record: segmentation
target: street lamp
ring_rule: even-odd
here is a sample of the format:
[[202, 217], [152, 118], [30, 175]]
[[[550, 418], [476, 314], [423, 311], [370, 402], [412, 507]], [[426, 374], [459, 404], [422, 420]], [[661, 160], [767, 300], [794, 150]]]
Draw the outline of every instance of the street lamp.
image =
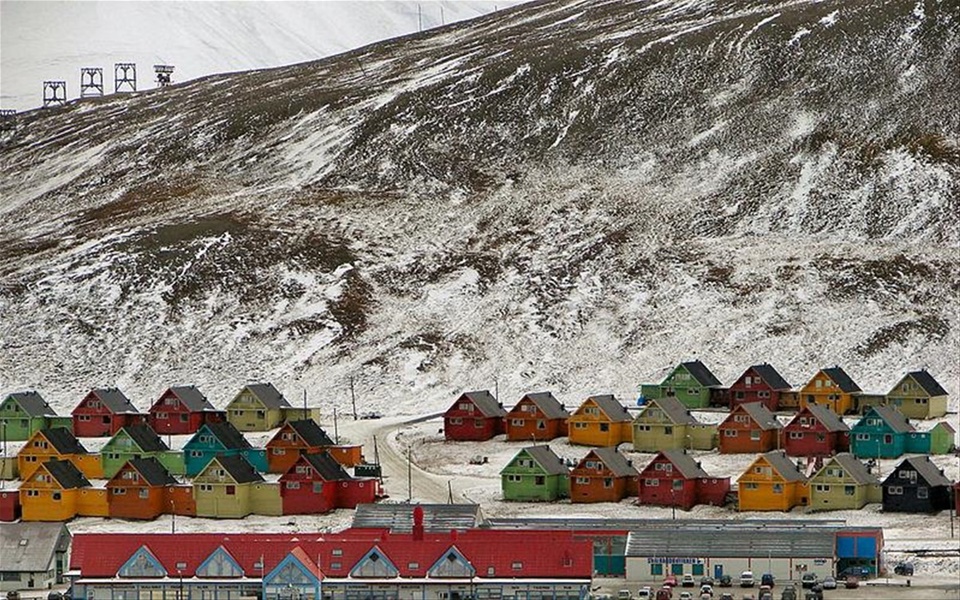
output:
[[183, 600], [183, 581], [182, 570], [178, 568], [177, 571], [179, 581], [178, 600]]

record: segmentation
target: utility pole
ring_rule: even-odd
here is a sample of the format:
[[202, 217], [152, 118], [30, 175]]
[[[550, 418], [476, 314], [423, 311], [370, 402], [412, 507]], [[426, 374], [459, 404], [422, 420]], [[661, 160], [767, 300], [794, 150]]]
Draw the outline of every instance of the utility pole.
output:
[[305, 389], [303, 391], [303, 401], [304, 417], [302, 418], [306, 419], [307, 417], [307, 393]]
[[353, 415], [353, 419], [356, 420], [358, 419], [356, 404], [356, 398], [355, 393], [354, 380], [352, 376], [349, 379], [349, 384], [351, 396], [352, 407]]
[[408, 447], [407, 453], [408, 465], [407, 475], [408, 491], [408, 503], [412, 503], [412, 448]]
[[454, 504], [453, 498], [452, 487], [452, 481], [448, 479], [448, 504]]
[[419, 32], [423, 32], [422, 13], [422, 8], [420, 4], [418, 2], [418, 26]]
[[335, 406], [333, 412], [334, 421], [335, 443], [339, 445], [338, 423], [337, 414], [337, 410]]

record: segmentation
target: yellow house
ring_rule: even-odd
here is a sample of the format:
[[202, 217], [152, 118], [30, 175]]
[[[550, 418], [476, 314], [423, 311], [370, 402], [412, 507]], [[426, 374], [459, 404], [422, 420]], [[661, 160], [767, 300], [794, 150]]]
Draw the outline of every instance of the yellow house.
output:
[[738, 479], [738, 499], [740, 511], [788, 511], [798, 505], [806, 505], [808, 501], [805, 477], [790, 458], [781, 450], [774, 450], [758, 456]]
[[268, 431], [281, 425], [284, 419], [285, 410], [291, 408], [290, 404], [278, 390], [270, 383], [259, 383], [246, 385], [226, 407], [227, 419], [238, 431]]
[[35, 468], [20, 488], [23, 521], [67, 521], [77, 516], [80, 492], [91, 488], [91, 484], [70, 461], [53, 459], [42, 463]]
[[948, 392], [925, 370], [908, 372], [891, 390], [886, 396], [887, 404], [895, 406], [908, 418], [923, 419], [931, 419], [945, 416], [948, 405]]
[[624, 442], [632, 442], [632, 419], [623, 405], [612, 395], [600, 395], [588, 397], [568, 420], [568, 429], [569, 443], [590, 446], [603, 447], [616, 446]]
[[691, 415], [690, 410], [676, 398], [670, 396], [649, 401], [632, 422], [632, 440], [635, 451], [642, 452], [650, 452], [654, 453], [670, 449], [686, 449], [709, 450], [717, 447], [717, 426], [701, 423]]
[[799, 406], [801, 410], [809, 404], [818, 404], [827, 406], [837, 414], [841, 416], [855, 411], [855, 397], [863, 393], [858, 386], [840, 366], [835, 367], [822, 369], [799, 391]]
[[99, 455], [90, 454], [74, 435], [71, 431], [65, 428], [54, 428], [35, 432], [27, 441], [18, 454], [18, 466], [21, 479], [28, 480], [43, 462], [53, 459], [66, 460], [70, 462], [82, 472], [85, 477], [92, 479], [104, 478]]
[[[201, 517], [226, 518], [242, 518], [254, 512], [254, 484], [264, 484], [264, 480], [245, 458], [239, 455], [218, 455], [193, 479], [194, 496], [196, 503], [196, 516]], [[264, 495], [269, 497], [269, 490], [263, 489]]]

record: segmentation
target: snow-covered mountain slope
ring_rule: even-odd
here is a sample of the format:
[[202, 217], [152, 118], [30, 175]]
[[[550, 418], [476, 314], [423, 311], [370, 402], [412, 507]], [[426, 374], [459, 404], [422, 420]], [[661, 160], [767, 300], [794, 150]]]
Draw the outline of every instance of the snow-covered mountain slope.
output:
[[0, 156], [0, 389], [38, 388], [59, 407], [71, 407], [88, 387], [118, 384], [142, 407], [173, 382], [194, 382], [222, 404], [248, 379], [272, 380], [293, 399], [306, 389], [313, 404], [347, 408], [352, 377], [362, 409], [414, 413], [445, 408], [457, 390], [498, 386], [505, 404], [529, 390], [550, 389], [570, 405], [593, 391], [629, 395], [679, 360], [698, 356], [728, 383], [750, 364], [769, 360], [795, 385], [823, 366], [842, 365], [865, 390], [884, 392], [907, 370], [925, 366], [958, 397], [960, 102], [960, 16], [951, 2], [850, 3], [839, 1], [597, 1], [528, 3], [495, 15], [312, 63], [273, 70], [211, 77], [161, 90], [21, 115]]
[[521, 0], [378, 0], [372, 1], [344, 0], [263, 2], [220, 1], [216, 2], [99, 2], [3, 0], [0, 6], [0, 108], [26, 110], [42, 105], [42, 85], [45, 80], [66, 80], [69, 99], [79, 98], [81, 67], [103, 67], [105, 91], [113, 92], [115, 62], [137, 63], [139, 90], [155, 88], [153, 64], [175, 65], [174, 80], [185, 81], [210, 74], [273, 67], [323, 58], [368, 44], [475, 17], [518, 4]]

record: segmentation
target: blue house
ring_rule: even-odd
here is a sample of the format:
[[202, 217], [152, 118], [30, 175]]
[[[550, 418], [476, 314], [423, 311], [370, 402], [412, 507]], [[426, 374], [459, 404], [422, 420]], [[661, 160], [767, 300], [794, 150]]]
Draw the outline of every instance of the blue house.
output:
[[851, 428], [851, 452], [859, 458], [895, 458], [900, 456], [904, 453], [912, 450], [908, 445], [908, 436], [916, 430], [901, 412], [892, 406], [875, 406], [869, 408], [865, 415]]
[[216, 423], [208, 423], [203, 425], [186, 444], [183, 449], [185, 466], [185, 474], [189, 477], [193, 477], [200, 473], [214, 457], [219, 455], [232, 456], [241, 455], [259, 472], [267, 472], [268, 464], [265, 449], [253, 447], [239, 431], [228, 421]]

